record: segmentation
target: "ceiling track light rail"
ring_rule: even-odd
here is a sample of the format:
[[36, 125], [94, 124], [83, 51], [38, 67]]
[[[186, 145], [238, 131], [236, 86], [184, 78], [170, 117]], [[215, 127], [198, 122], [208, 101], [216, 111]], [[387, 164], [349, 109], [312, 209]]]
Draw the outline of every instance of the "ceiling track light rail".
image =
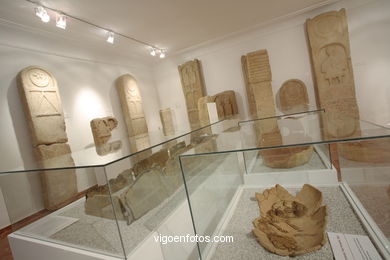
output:
[[46, 9], [56, 13], [56, 26], [62, 29], [66, 29], [67, 21], [67, 17], [89, 25], [107, 31], [107, 42], [113, 44], [114, 42], [115, 35], [122, 37], [142, 45], [149, 47], [151, 55], [156, 57], [157, 53], [160, 58], [164, 58], [166, 54], [166, 50], [153, 45], [138, 39], [123, 34], [104, 27], [98, 25], [83, 19], [66, 13], [60, 10], [46, 6], [38, 2], [31, 0], [24, 0], [30, 3], [36, 5], [35, 9], [35, 13], [43, 22], [47, 23], [50, 21], [50, 17], [47, 12]]

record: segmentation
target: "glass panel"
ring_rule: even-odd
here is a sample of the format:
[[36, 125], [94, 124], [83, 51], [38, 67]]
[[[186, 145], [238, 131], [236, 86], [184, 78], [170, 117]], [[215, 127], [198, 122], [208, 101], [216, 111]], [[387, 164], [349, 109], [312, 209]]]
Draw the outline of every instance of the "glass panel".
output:
[[[390, 138], [383, 138], [383, 139], [363, 141], [347, 143], [341, 143], [337, 145], [337, 150], [339, 154], [339, 160], [341, 171], [342, 180], [347, 183], [373, 220], [378, 226], [388, 240], [390, 240]], [[386, 245], [390, 245], [389, 241]]]
[[[120, 235], [114, 214], [109, 190], [104, 190], [98, 203], [102, 209], [101, 214], [97, 214], [86, 204], [87, 196], [91, 196], [91, 190], [95, 189], [96, 177], [106, 178], [103, 167], [96, 168], [61, 170], [47, 170], [43, 172], [33, 172], [6, 174], [0, 175], [0, 186], [11, 224], [11, 229], [16, 230], [15, 234], [53, 243], [103, 254], [109, 256], [124, 258], [123, 248], [120, 242]], [[53, 187], [54, 190], [44, 190], [39, 179], [48, 182], [61, 180], [61, 187]], [[77, 190], [69, 191], [69, 176], [77, 177]], [[70, 198], [69, 193], [74, 193]]]

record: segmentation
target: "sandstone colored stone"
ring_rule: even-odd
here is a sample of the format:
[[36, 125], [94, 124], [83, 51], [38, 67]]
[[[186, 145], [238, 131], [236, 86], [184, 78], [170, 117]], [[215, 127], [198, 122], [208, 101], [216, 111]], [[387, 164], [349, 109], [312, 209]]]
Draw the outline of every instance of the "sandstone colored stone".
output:
[[210, 120], [209, 113], [207, 105], [207, 103], [214, 103], [215, 101], [215, 97], [213, 96], [205, 96], [198, 99], [198, 106], [199, 116], [200, 126], [203, 127], [211, 124]]
[[332, 137], [336, 134], [342, 135], [337, 137], [345, 137], [347, 132], [349, 136], [360, 135], [360, 127], [350, 119], [351, 126], [341, 122], [340, 117], [348, 116], [357, 119], [359, 118], [359, 111], [356, 98], [354, 81], [350, 50], [347, 21], [345, 9], [339, 11], [333, 11], [324, 13], [306, 21], [306, 26], [310, 51], [313, 70], [315, 75], [315, 79], [318, 103], [321, 108], [325, 109], [326, 114], [332, 113], [332, 116], [322, 119], [325, 138]]
[[295, 79], [290, 79], [283, 83], [279, 91], [279, 103], [281, 111], [286, 113], [290, 113], [306, 111], [308, 106], [309, 102], [307, 91], [305, 84], [301, 80]]
[[325, 231], [326, 223], [326, 206], [321, 206], [322, 202], [322, 193], [311, 185], [305, 184], [295, 197], [290, 194], [281, 186], [277, 184], [275, 187], [266, 190], [261, 194], [256, 192], [256, 198], [258, 202], [260, 210], [260, 217], [253, 221], [254, 228], [253, 232], [260, 244], [270, 252], [283, 256], [295, 256], [304, 254], [318, 250], [326, 243], [326, 235]]
[[243, 70], [243, 76], [245, 84], [247, 97], [249, 108], [249, 112], [251, 116], [256, 117], [257, 112], [256, 109], [256, 105], [253, 91], [252, 87], [249, 83], [248, 78], [248, 73], [246, 57], [244, 54], [241, 58], [242, 72]]
[[203, 76], [200, 61], [196, 59], [195, 60], [186, 62], [178, 67], [179, 72], [183, 91], [186, 103], [187, 111], [191, 130], [194, 130], [200, 128], [199, 112], [198, 107], [198, 101], [201, 97], [205, 96], [205, 88]]
[[[66, 202], [73, 198], [77, 193], [77, 179], [74, 169], [70, 169], [66, 170], [53, 170], [41, 172], [41, 178], [45, 208], [52, 210], [56, 209]], [[74, 163], [70, 153], [71, 153], [69, 145], [65, 143], [58, 143], [60, 144], [42, 145], [38, 145], [35, 149], [35, 155], [41, 168], [52, 168], [75, 167]]]
[[106, 144], [109, 139], [110, 139], [112, 130], [117, 127], [118, 123], [117, 119], [113, 117], [105, 117], [103, 118], [96, 118], [92, 120], [91, 120], [90, 124], [93, 135], [94, 141], [96, 146], [100, 146]]
[[175, 130], [172, 116], [172, 112], [170, 108], [165, 108], [167, 109], [161, 109], [160, 112], [160, 117], [163, 128], [163, 132], [165, 136], [171, 136], [175, 134]]
[[64, 143], [68, 141], [63, 113], [57, 82], [53, 75], [43, 68], [35, 66], [31, 66], [22, 70], [17, 77], [17, 84], [27, 120], [31, 135], [33, 144], [35, 146], [43, 144]]
[[231, 90], [227, 91], [225, 91], [217, 94], [214, 96], [217, 109], [218, 117], [220, 120], [231, 117], [238, 114], [238, 108], [236, 100], [235, 92]]

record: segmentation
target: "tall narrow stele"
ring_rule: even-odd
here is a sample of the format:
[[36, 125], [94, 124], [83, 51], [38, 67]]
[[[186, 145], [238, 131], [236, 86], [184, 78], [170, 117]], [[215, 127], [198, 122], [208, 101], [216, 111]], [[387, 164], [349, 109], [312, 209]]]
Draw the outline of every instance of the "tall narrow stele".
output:
[[313, 69], [318, 102], [321, 108], [325, 109], [327, 115], [322, 118], [324, 129], [323, 133], [325, 138], [333, 138], [359, 135], [360, 128], [355, 119], [359, 119], [359, 111], [355, 91], [355, 87], [351, 59], [347, 20], [345, 9], [338, 11], [327, 12], [307, 20], [306, 25], [312, 64]]
[[[17, 77], [17, 83], [31, 135], [32, 139], [32, 143], [39, 168], [53, 168], [74, 167], [74, 162], [70, 154], [71, 153], [70, 146], [66, 143], [68, 141], [61, 101], [56, 80], [52, 74], [45, 69], [35, 66], [31, 66], [22, 70]], [[77, 181], [74, 169], [65, 170], [45, 171], [41, 173], [41, 177], [45, 207], [51, 210], [57, 209], [77, 194]]]

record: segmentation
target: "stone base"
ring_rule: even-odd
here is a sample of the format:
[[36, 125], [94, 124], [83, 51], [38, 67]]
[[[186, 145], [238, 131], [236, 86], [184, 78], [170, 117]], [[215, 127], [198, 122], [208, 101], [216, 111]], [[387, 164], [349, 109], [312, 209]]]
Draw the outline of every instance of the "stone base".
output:
[[298, 146], [300, 147], [282, 148], [262, 150], [258, 153], [262, 156], [263, 162], [265, 165], [271, 168], [291, 168], [299, 166], [304, 164], [308, 162], [312, 156], [313, 150], [313, 146]]

